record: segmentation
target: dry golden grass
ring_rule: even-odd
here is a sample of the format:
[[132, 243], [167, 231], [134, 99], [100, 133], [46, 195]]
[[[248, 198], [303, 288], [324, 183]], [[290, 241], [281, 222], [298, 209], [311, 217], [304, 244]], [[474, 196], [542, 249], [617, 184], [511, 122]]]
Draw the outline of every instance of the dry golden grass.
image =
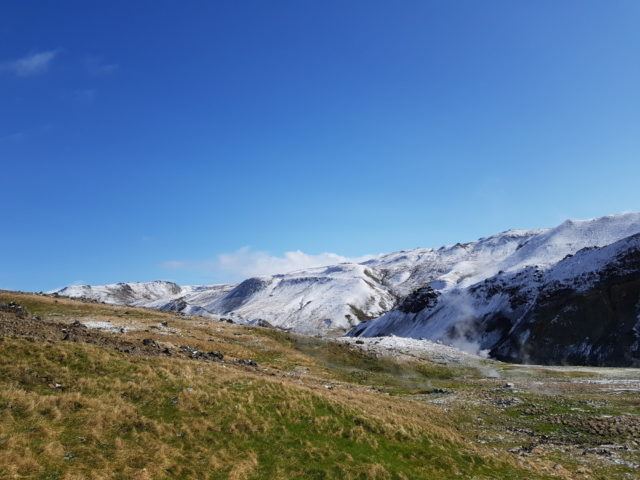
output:
[[[222, 351], [231, 362], [207, 362], [176, 357], [132, 355], [105, 346], [48, 339], [0, 337], [0, 478], [78, 479], [83, 478], [112, 479], [208, 478], [213, 479], [339, 479], [541, 478], [559, 473], [543, 462], [522, 464], [507, 453], [477, 446], [437, 409], [427, 404], [373, 390], [367, 385], [347, 382], [343, 373], [296, 348], [292, 337], [278, 332], [210, 322], [144, 310], [82, 303], [63, 299], [1, 293], [0, 301], [16, 300], [44, 319], [67, 324], [76, 319], [107, 320], [117, 325], [139, 329], [119, 336], [135, 343], [150, 337], [164, 344]], [[257, 358], [261, 367], [253, 368], [234, 364], [233, 359]], [[155, 328], [159, 322], [167, 322], [168, 333]]]

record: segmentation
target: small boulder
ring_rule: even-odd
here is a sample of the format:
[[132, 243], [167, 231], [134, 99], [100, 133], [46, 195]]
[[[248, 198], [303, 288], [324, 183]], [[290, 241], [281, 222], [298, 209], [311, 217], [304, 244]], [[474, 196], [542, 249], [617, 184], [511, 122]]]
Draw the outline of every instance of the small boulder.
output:
[[148, 338], [146, 338], [142, 340], [143, 345], [149, 347], [156, 348], [160, 348], [160, 346], [154, 339]]
[[256, 367], [259, 365], [254, 360], [250, 359], [241, 359], [237, 361], [237, 364], [242, 365], [254, 367]]

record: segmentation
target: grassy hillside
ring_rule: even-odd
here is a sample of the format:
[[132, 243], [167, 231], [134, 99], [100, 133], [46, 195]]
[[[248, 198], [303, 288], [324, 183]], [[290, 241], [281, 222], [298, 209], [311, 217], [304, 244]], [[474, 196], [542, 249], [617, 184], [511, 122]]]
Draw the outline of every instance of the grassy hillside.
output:
[[[521, 443], [520, 432], [507, 433], [510, 425], [544, 435], [582, 435], [583, 444], [594, 433], [582, 424], [545, 423], [547, 416], [569, 412], [582, 393], [564, 402], [535, 392], [522, 392], [520, 401], [505, 408], [492, 401], [511, 396], [499, 390], [504, 380], [489, 379], [477, 368], [377, 357], [344, 345], [263, 328], [251, 328], [143, 310], [6, 292], [0, 294], [0, 303], [16, 302], [22, 306], [0, 308], [0, 478], [78, 479], [91, 478], [329, 479], [548, 478], [624, 478], [634, 470], [627, 465], [575, 461], [571, 452], [551, 451], [527, 456], [508, 451]], [[634, 396], [620, 395], [615, 404], [603, 403], [611, 414], [631, 416], [639, 412]], [[545, 371], [525, 374], [537, 378], [573, 378], [577, 373]], [[499, 366], [502, 376], [518, 378], [524, 374]], [[84, 327], [80, 322], [109, 327], [110, 331]], [[633, 422], [628, 433], [612, 434], [616, 439], [635, 434]], [[595, 403], [591, 412], [601, 413]], [[537, 414], [527, 409], [537, 405]]]

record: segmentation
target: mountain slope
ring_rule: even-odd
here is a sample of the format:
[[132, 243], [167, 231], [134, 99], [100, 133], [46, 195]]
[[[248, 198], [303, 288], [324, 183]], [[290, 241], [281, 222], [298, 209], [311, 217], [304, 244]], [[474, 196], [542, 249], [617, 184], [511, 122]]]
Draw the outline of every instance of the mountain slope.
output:
[[539, 231], [510, 231], [473, 242], [434, 249], [418, 249], [385, 255], [360, 264], [347, 263], [264, 277], [250, 278], [236, 285], [194, 286], [181, 287], [171, 282], [123, 283], [101, 286], [71, 286], [54, 292], [65, 296], [90, 299], [107, 303], [140, 306], [187, 313], [229, 317], [240, 323], [254, 323], [262, 320], [279, 327], [307, 333], [343, 332], [362, 322], [379, 316], [390, 310], [402, 298], [426, 283], [432, 283], [439, 288], [446, 288], [473, 278], [484, 278], [496, 263], [513, 254], [521, 243], [535, 235]]
[[[65, 299], [0, 292], [0, 478], [5, 479], [287, 479], [475, 478], [568, 478], [552, 468], [559, 460], [542, 458], [522, 466], [506, 448], [498, 449], [476, 443], [476, 435], [459, 426], [469, 415], [454, 414], [449, 403], [446, 416], [440, 406], [415, 401], [409, 394], [424, 388], [444, 388], [476, 380], [485, 390], [487, 381], [498, 387], [500, 379], [484, 379], [471, 367], [376, 357], [327, 339], [304, 337], [266, 329], [183, 319], [170, 313], [83, 303]], [[95, 317], [119, 327], [108, 330], [95, 328]]]
[[603, 247], [586, 247], [545, 269], [541, 266], [529, 266], [513, 272], [502, 272], [466, 288], [457, 288], [442, 292], [420, 290], [420, 296], [409, 296], [392, 311], [372, 322], [361, 325], [352, 331], [352, 335], [375, 336], [395, 334], [401, 336], [436, 339], [470, 350], [489, 350], [491, 356], [509, 361], [555, 364], [561, 363], [628, 366], [640, 364], [640, 233]]
[[84, 298], [107, 303], [120, 304], [126, 304], [136, 306], [145, 306], [159, 300], [167, 301], [185, 294], [189, 287], [181, 287], [173, 282], [159, 281], [141, 283], [137, 282], [129, 283], [119, 283], [100, 286], [80, 285], [72, 285], [56, 291], [59, 295], [75, 298]]
[[181, 287], [171, 282], [123, 283], [101, 286], [72, 286], [59, 290], [56, 294], [76, 298], [84, 298], [114, 304], [140, 306], [197, 315], [232, 318], [237, 323], [250, 323], [267, 322], [278, 327], [311, 334], [335, 330], [344, 332], [362, 321], [377, 317], [393, 307], [395, 298], [388, 288], [383, 284], [375, 271], [363, 265], [355, 264], [342, 264], [269, 277], [248, 279], [236, 285], [198, 286]]
[[[490, 350], [497, 355], [505, 355], [514, 360], [525, 360], [524, 356], [515, 356], [494, 349], [535, 302], [543, 286], [563, 278], [572, 284], [588, 273], [579, 269], [588, 264], [593, 273], [612, 265], [613, 250], [604, 249], [580, 254], [570, 261], [562, 260], [583, 250], [610, 245], [640, 232], [640, 212], [580, 221], [567, 221], [552, 229], [526, 230], [511, 230], [472, 242], [433, 249], [423, 248], [382, 255], [360, 264], [349, 263], [245, 280], [237, 285], [195, 286], [181, 287], [170, 282], [71, 287], [58, 291], [60, 295], [90, 298], [110, 303], [152, 307], [163, 310], [210, 316], [224, 316], [240, 323], [267, 322], [275, 326], [309, 334], [343, 333], [353, 328], [352, 334], [370, 336], [391, 334], [442, 340], [470, 350]], [[583, 361], [597, 361], [587, 355]], [[491, 296], [482, 292], [489, 288]]]

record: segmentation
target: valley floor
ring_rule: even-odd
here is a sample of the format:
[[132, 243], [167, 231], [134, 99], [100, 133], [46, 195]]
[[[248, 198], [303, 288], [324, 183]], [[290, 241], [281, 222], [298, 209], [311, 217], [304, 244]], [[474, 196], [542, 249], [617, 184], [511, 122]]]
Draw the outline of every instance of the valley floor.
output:
[[90, 478], [147, 479], [182, 478], [241, 479], [433, 479], [576, 478], [593, 479], [640, 478], [640, 370], [521, 366], [501, 363], [462, 353], [444, 345], [394, 338], [329, 340], [290, 334], [274, 329], [241, 326], [135, 308], [110, 306], [36, 295], [0, 292], [0, 478], [79, 479]]

